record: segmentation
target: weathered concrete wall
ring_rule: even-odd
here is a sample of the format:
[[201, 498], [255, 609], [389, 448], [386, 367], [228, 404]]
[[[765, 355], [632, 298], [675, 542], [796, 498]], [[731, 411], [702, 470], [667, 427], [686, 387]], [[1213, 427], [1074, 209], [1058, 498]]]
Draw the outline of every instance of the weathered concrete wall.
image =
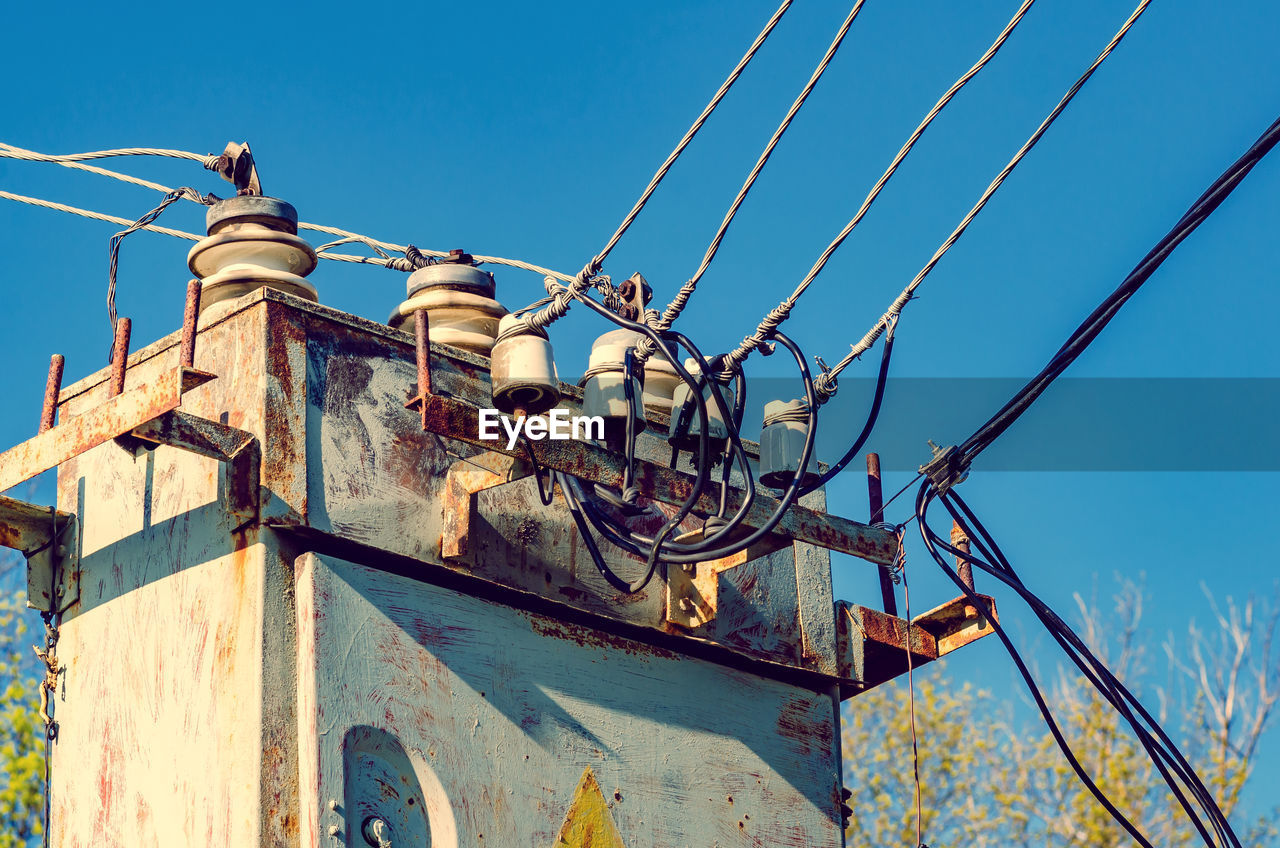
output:
[[297, 563], [300, 708], [299, 729], [304, 805], [303, 847], [340, 843], [370, 815], [402, 819], [430, 834], [431, 848], [553, 845], [584, 769], [590, 766], [600, 783], [617, 829], [628, 848], [729, 845], [840, 846], [836, 705], [833, 698], [645, 645], [328, 557], [306, 555]]
[[[415, 380], [410, 339], [394, 330], [274, 293], [258, 292], [201, 330], [196, 365], [219, 377], [185, 396], [183, 411], [254, 433], [262, 446], [260, 520], [238, 529], [224, 507], [225, 471], [219, 462], [167, 447], [135, 454], [109, 443], [61, 466], [58, 505], [81, 520], [80, 600], [65, 613], [59, 654], [67, 668], [55, 700], [60, 731], [53, 762], [54, 846], [239, 845], [357, 845], [346, 820], [379, 776], [412, 772], [421, 785], [422, 822], [434, 845], [551, 845], [587, 766], [600, 782], [625, 845], [839, 845], [837, 732], [829, 559], [819, 548], [790, 547], [723, 575], [717, 620], [689, 635], [668, 626], [661, 582], [634, 599], [619, 599], [595, 572], [563, 506], [542, 508], [529, 479], [480, 495], [472, 564], [441, 558], [443, 472], [476, 449], [420, 431], [417, 416], [403, 408]], [[439, 388], [483, 406], [488, 402], [484, 359], [436, 347], [432, 370]], [[175, 336], [130, 357], [129, 386], [177, 365]], [[62, 417], [92, 408], [107, 396], [102, 374], [63, 390]], [[650, 434], [639, 445], [642, 457], [664, 460], [666, 443]], [[609, 554], [619, 572], [639, 568], [634, 558]]]
[[[111, 442], [64, 465], [59, 472], [59, 507], [79, 513], [81, 528], [81, 599], [64, 614], [59, 654], [66, 666], [56, 703], [59, 732], [53, 759], [52, 841], [56, 846], [102, 846], [262, 844], [262, 773], [264, 717], [264, 586], [268, 560], [280, 559], [256, 526], [235, 533], [221, 502], [222, 470], [218, 462], [166, 447], [136, 455]], [[262, 333], [262, 312], [212, 326], [204, 332], [198, 364], [221, 378], [186, 395], [185, 410], [262, 434], [262, 359], [250, 353], [244, 337]], [[134, 386], [177, 364], [177, 351], [170, 348], [158, 353], [140, 352], [128, 376]], [[106, 396], [106, 386], [90, 382], [63, 392], [62, 418], [99, 404]]]

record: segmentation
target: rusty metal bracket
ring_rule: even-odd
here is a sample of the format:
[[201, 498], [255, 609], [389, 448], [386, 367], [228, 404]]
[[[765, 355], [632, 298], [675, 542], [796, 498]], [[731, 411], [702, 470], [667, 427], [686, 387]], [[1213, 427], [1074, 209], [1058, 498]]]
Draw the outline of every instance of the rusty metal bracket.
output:
[[[920, 667], [994, 632], [991, 622], [981, 610], [970, 616], [965, 608], [969, 605], [966, 597], [961, 596], [914, 618], [909, 629], [906, 620], [869, 607], [843, 602], [836, 603], [839, 676], [857, 682], [857, 688], [841, 693], [846, 697], [882, 684], [907, 673], [907, 652], [909, 648], [913, 667]], [[994, 599], [985, 595], [978, 595], [991, 618], [998, 622]]]
[[218, 460], [224, 464], [226, 485], [224, 499], [228, 512], [238, 520], [237, 529], [258, 518], [261, 453], [255, 434], [174, 409], [164, 413], [132, 429], [128, 435], [150, 446], [164, 445]]
[[28, 561], [28, 606], [44, 612], [62, 612], [79, 598], [79, 562], [78, 525], [75, 515], [0, 495], [0, 545], [19, 551]]
[[706, 626], [716, 617], [718, 608], [718, 588], [720, 575], [746, 563], [790, 546], [792, 540], [772, 534], [757, 544], [724, 558], [699, 563], [667, 568], [667, 622], [689, 630]]
[[417, 394], [406, 404], [406, 408], [418, 411], [421, 417], [422, 429], [427, 430], [427, 411], [428, 405], [426, 399], [432, 395], [430, 360], [430, 344], [429, 323], [426, 311], [419, 309], [414, 314], [415, 356], [417, 372]]
[[524, 460], [505, 454], [492, 451], [457, 460], [447, 471], [443, 499], [443, 528], [441, 544], [441, 558], [458, 564], [471, 565], [473, 553], [470, 546], [471, 520], [477, 508], [477, 496], [480, 492], [508, 484], [527, 477], [533, 473], [532, 467]]
[[936, 640], [938, 655], [940, 657], [993, 633], [994, 629], [987, 617], [987, 611], [998, 624], [999, 620], [993, 597], [979, 594], [986, 612], [976, 609], [962, 596], [937, 607], [915, 618], [913, 624], [929, 632]]
[[190, 368], [179, 367], [164, 373], [151, 383], [119, 393], [93, 409], [67, 420], [12, 448], [0, 455], [0, 492], [6, 491], [93, 448], [106, 443], [179, 406], [184, 393], [214, 379], [216, 375]]
[[[793, 504], [776, 527], [775, 534], [786, 539], [804, 542], [855, 556], [879, 564], [893, 563], [897, 545], [896, 536], [891, 532]], [[623, 484], [623, 457], [588, 442], [573, 440], [542, 440], [530, 442], [534, 457], [540, 466], [586, 480], [617, 488]], [[506, 450], [501, 444], [479, 438], [479, 410], [455, 399], [431, 394], [419, 394], [406, 406], [421, 413], [423, 430], [487, 449], [493, 453], [516, 456], [517, 450]], [[692, 476], [652, 462], [635, 460], [635, 483], [647, 497], [666, 503], [680, 504], [692, 490], [695, 482]], [[778, 501], [758, 492], [742, 524], [748, 528], [758, 528], [767, 522]], [[715, 493], [704, 493], [693, 512], [706, 516], [714, 514], [719, 506]], [[743, 500], [744, 492], [734, 487], [728, 494], [728, 509], [731, 514]]]

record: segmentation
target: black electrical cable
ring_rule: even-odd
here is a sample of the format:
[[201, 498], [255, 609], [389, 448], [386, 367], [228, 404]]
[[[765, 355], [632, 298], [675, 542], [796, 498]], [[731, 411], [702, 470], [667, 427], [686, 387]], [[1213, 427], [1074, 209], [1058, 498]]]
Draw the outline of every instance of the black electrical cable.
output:
[[[1128, 723], [1172, 793], [1208, 846], [1215, 844], [1198, 816], [1185, 797], [1177, 781], [1185, 785], [1207, 815], [1219, 839], [1224, 844], [1235, 846], [1241, 845], [1222, 812], [1191, 766], [1162, 728], [1137, 699], [1059, 616], [1022, 583], [990, 534], [959, 496], [952, 492], [945, 492], [939, 498], [979, 551], [980, 556], [959, 550], [942, 539], [921, 519], [922, 532], [935, 557], [953, 579], [958, 580], [945, 562], [936, 556], [937, 547], [963, 558], [996, 577], [1019, 593], [1085, 677]], [[1178, 780], [1172, 778], [1165, 764], [1172, 768]], [[977, 527], [976, 535], [970, 525]], [[990, 562], [981, 560], [984, 555]]]
[[[744, 469], [746, 492], [733, 518], [695, 544], [672, 544], [663, 548], [665, 562], [671, 555], [684, 555], [691, 558], [686, 561], [699, 561], [706, 558], [705, 551], [718, 540], [733, 532], [745, 517], [755, 497], [755, 482], [750, 472], [749, 460], [738, 436], [737, 424], [741, 419], [743, 402], [736, 399], [732, 419], [718, 390], [714, 390], [713, 395], [722, 416], [733, 422], [729, 428], [729, 446], [738, 457]], [[588, 516], [597, 530], [611, 542], [636, 556], [647, 556], [644, 547], [652, 554], [654, 540], [627, 528], [615, 525], [588, 500], [584, 505]], [[706, 361], [691, 339], [673, 330], [666, 332], [693, 355], [696, 361]], [[693, 387], [700, 395], [703, 388], [701, 380], [710, 379], [707, 375], [715, 369], [708, 367], [700, 370], [700, 386]], [[742, 391], [739, 398], [745, 398], [745, 380], [741, 378], [741, 369], [735, 369], [735, 376]], [[719, 516], [723, 514], [727, 489], [722, 485]]]
[[[917, 499], [917, 516], [926, 545], [947, 574], [960, 583], [938, 552], [938, 547], [963, 555], [927, 528], [923, 512], [937, 493], [957, 522], [967, 529], [967, 523], [952, 505], [952, 498], [968, 520], [977, 525], [980, 534], [974, 540], [982, 552], [998, 564], [986, 563], [973, 556], [965, 557], [1019, 592], [1082, 673], [1128, 722], [1168, 786], [1206, 843], [1215, 843], [1164, 764], [1168, 764], [1202, 807], [1220, 840], [1235, 847], [1240, 844], [1224, 815], [1189, 763], [1150, 714], [1058, 616], [1023, 585], [984, 528], [959, 497], [945, 490], [939, 494], [930, 482], [922, 486]], [[948, 474], [953, 479], [1024, 413], [1097, 337], [1128, 300], [1149, 279], [1176, 247], [1208, 218], [1262, 158], [1280, 141], [1280, 118], [1208, 188], [1120, 284], [1069, 337], [1042, 370], [957, 449]], [[1114, 808], [1085, 780], [1098, 799], [1115, 816]], [[1116, 818], [1132, 833], [1128, 820]]]
[[[701, 392], [696, 390], [698, 384], [668, 347], [659, 333], [646, 324], [629, 321], [615, 314], [583, 292], [576, 297], [595, 312], [620, 327], [644, 334], [653, 340], [657, 349], [671, 364], [679, 377], [695, 392], [701, 432], [699, 444], [697, 476], [689, 495], [678, 510], [681, 520], [690, 513], [700, 498], [708, 476], [709, 444], [709, 429], [708, 418]], [[639, 592], [648, 584], [656, 570], [656, 560], [649, 562], [644, 576], [629, 584], [629, 593]]]
[[528, 459], [531, 464], [537, 484], [540, 502], [545, 506], [551, 505], [554, 499], [554, 482], [549, 486], [544, 488], [543, 477], [543, 470], [537, 460], [527, 435], [522, 432], [521, 441]]
[[[635, 532], [624, 526], [617, 526], [583, 494], [583, 506], [587, 516], [596, 530], [617, 546], [636, 556], [647, 557], [652, 551], [654, 539]], [[702, 552], [719, 539], [735, 530], [744, 518], [754, 500], [755, 482], [749, 471], [745, 474], [746, 490], [743, 499], [733, 517], [698, 543], [688, 545], [665, 543], [659, 554], [665, 562], [673, 554], [688, 554], [696, 562], [707, 558]], [[735, 438], [731, 443], [732, 449], [739, 454], [742, 465], [749, 469], [748, 459], [740, 442]], [[727, 488], [722, 484], [720, 506], [717, 514], [722, 515], [726, 506]], [[681, 520], [668, 525], [675, 527], [686, 518], [687, 514], [675, 516]]]
[[[680, 377], [693, 390], [700, 426], [697, 477], [689, 495], [673, 517], [668, 520], [649, 553], [644, 574], [637, 580], [627, 584], [627, 593], [639, 592], [646, 586], [656, 572], [662, 539], [688, 516], [700, 498], [707, 479], [709, 464], [709, 422], [700, 382], [696, 380], [685, 370], [657, 332], [646, 325], [626, 320], [611, 312], [588, 296], [584, 295], [578, 298], [612, 322], [632, 331], [641, 332], [653, 339], [659, 351], [670, 361]], [[671, 330], [668, 334], [689, 349], [694, 356], [701, 360], [701, 354], [689, 339]], [[746, 455], [734, 428], [730, 435], [746, 467]], [[728, 419], [730, 415], [719, 392], [712, 391], [723, 416]], [[608, 579], [617, 576], [601, 561], [596, 562]], [[593, 512], [588, 509], [586, 514], [592, 517], [595, 528], [611, 538], [602, 525], [597, 523]], [[749, 502], [744, 501], [739, 513], [745, 515]], [[580, 495], [584, 505], [591, 507], [585, 496]]]
[[1041, 372], [1016, 393], [995, 415], [959, 446], [956, 462], [961, 469], [968, 467], [974, 458], [1004, 432], [1093, 341], [1127, 301], [1152, 275], [1179, 244], [1213, 213], [1252, 169], [1280, 140], [1280, 119], [1277, 119], [1239, 159], [1235, 162], [1205, 191], [1182, 217], [1117, 287], [1072, 334]]
[[[616, 525], [583, 495], [585, 512], [595, 529], [616, 545], [637, 556], [648, 558], [655, 540], [632, 531], [628, 528]], [[712, 534], [695, 544], [664, 547], [663, 551], [670, 551], [691, 556], [709, 548], [717, 540], [734, 531], [745, 517], [755, 497], [755, 482], [749, 471], [744, 475], [746, 489], [742, 502], [732, 518]], [[738, 457], [742, 467], [749, 469], [749, 460], [741, 443], [736, 426], [727, 427], [729, 434], [729, 446]], [[664, 333], [690, 352], [696, 361], [706, 361], [701, 352], [692, 341], [682, 334], [672, 330]], [[709, 369], [701, 369], [697, 385], [690, 388], [697, 393], [696, 402], [705, 403], [702, 394]], [[719, 391], [715, 390], [712, 395], [722, 416], [729, 421], [730, 413]], [[673, 529], [687, 517], [688, 512], [678, 513], [668, 523]], [[702, 438], [707, 439], [707, 429], [703, 427]], [[630, 543], [623, 539], [630, 536]]]
[[862, 430], [844, 455], [813, 483], [802, 487], [801, 494], [807, 494], [825, 485], [846, 467], [850, 461], [858, 455], [869, 437], [877, 422], [886, 386], [896, 324], [896, 319], [886, 330], [879, 369], [871, 407]]
[[624, 356], [624, 377], [623, 384], [626, 407], [625, 440], [624, 453], [625, 461], [622, 491], [622, 502], [633, 505], [638, 494], [634, 487], [634, 476], [636, 435], [636, 417], [644, 412], [639, 408], [639, 399], [635, 397], [634, 384], [634, 348], [627, 347]]
[[1005, 573], [951, 546], [930, 530], [930, 536], [937, 545], [955, 555], [960, 555], [1014, 588], [1028, 603], [1055, 639], [1086, 678], [1129, 724], [1179, 804], [1188, 815], [1207, 844], [1214, 844], [1176, 782], [1171, 779], [1165, 764], [1169, 765], [1210, 815], [1210, 821], [1221, 840], [1227, 844], [1239, 845], [1224, 818], [1190, 766], [1179, 762], [1182, 754], [1169, 742], [1172, 752], [1157, 742], [1134, 715], [1128, 704], [1133, 703], [1160, 735], [1167, 740], [1158, 724], [1142, 708], [1140, 703], [1053, 611], [1020, 584], [1015, 585], [1016, 576]]
[[[929, 536], [935, 545], [976, 565], [1012, 587], [1026, 600], [1060, 646], [1087, 679], [1113, 708], [1127, 721], [1177, 800], [1209, 845], [1213, 843], [1176, 783], [1171, 779], [1165, 763], [1171, 765], [1182, 780], [1190, 785], [1195, 774], [1188, 776], [1178, 765], [1175, 758], [1160, 746], [1134, 716], [1126, 702], [1133, 697], [1061, 620], [1055, 613], [1025, 588], [1015, 584], [1006, 573], [991, 567], [980, 559], [951, 546], [930, 529]], [[1220, 837], [1227, 841], [1218, 822], [1211, 815], [1211, 820]], [[1201, 794], [1193, 788], [1193, 794], [1208, 808]]]
[[[810, 462], [817, 429], [816, 397], [811, 376], [803, 353], [795, 343], [779, 331], [774, 338], [789, 350], [795, 359], [805, 385], [806, 399], [808, 406], [808, 429], [802, 450], [798, 469], [768, 520], [747, 537], [724, 547], [709, 550], [699, 545], [697, 551], [674, 553], [667, 549], [663, 552], [663, 561], [674, 564], [698, 562], [725, 557], [745, 549], [771, 533], [799, 494], [800, 485], [806, 474]], [[606, 538], [635, 554], [636, 546], [609, 532], [605, 532]], [[591, 515], [590, 505], [586, 504], [587, 514]]]
[[[1025, 599], [1046, 627], [1091, 682], [1130, 724], [1178, 801], [1209, 844], [1213, 844], [1176, 784], [1169, 777], [1160, 760], [1167, 762], [1205, 810], [1220, 839], [1232, 845], [1240, 845], [1226, 818], [1192, 766], [1156, 720], [1068, 625], [1046, 604], [1026, 588], [990, 534], [959, 495], [950, 490], [939, 498], [957, 523], [990, 562], [967, 555], [930, 533], [941, 547], [956, 555], [962, 555], [1013, 588]], [[1159, 739], [1158, 743], [1134, 716], [1130, 705]]]
[[[694, 547], [704, 547], [712, 543], [715, 539], [733, 532], [745, 517], [754, 501], [756, 493], [755, 481], [750, 471], [749, 459], [740, 440], [740, 424], [745, 402], [746, 382], [741, 368], [735, 368], [735, 381], [740, 393], [736, 396], [733, 410], [729, 409], [713, 375], [714, 369], [691, 339], [678, 331], [670, 330], [666, 334], [689, 351], [695, 362], [707, 363], [699, 369], [698, 385], [690, 388], [697, 393], [697, 402], [705, 407], [705, 400], [702, 396], [704, 386], [709, 389], [721, 418], [726, 422], [727, 442], [724, 452], [725, 460], [717, 516], [722, 519], [727, 508], [727, 487], [731, 469], [730, 456], [736, 456], [743, 469], [745, 488], [744, 497], [733, 517]], [[710, 440], [708, 423], [703, 423], [700, 433], [700, 442]]]
[[631, 584], [617, 576], [606, 564], [583, 515], [578, 496], [574, 490], [578, 483], [576, 479], [558, 472], [554, 472], [574, 522], [594, 564], [598, 571], [614, 589], [625, 594], [631, 594]]
[[[1114, 819], [1144, 848], [1155, 848], [1114, 805], [1097, 786], [1079, 761], [1061, 731], [1044, 697], [1025, 663], [1002, 626], [994, 617], [987, 615], [988, 620], [1014, 662], [1049, 729], [1052, 736], [1077, 776]], [[962, 591], [971, 604], [980, 610], [985, 610], [985, 604], [954, 572], [938, 552], [926, 527], [926, 514], [928, 505], [934, 495], [931, 483], [925, 480], [918, 491], [916, 502], [916, 518], [927, 550], [942, 569]]]
[[[707, 475], [709, 430], [704, 400], [697, 381], [691, 377], [665, 344], [662, 335], [648, 325], [627, 320], [613, 313], [584, 293], [577, 298], [598, 314], [622, 328], [643, 333], [655, 342], [659, 352], [671, 362], [678, 375], [695, 394], [701, 428], [697, 466], [698, 476], [690, 495], [658, 536], [650, 550], [645, 575], [628, 586], [631, 592], [638, 592], [649, 582], [656, 570], [663, 540], [690, 513], [700, 497]], [[810, 414], [810, 425], [803, 453], [802, 465], [777, 508], [765, 524], [743, 542], [714, 551], [704, 551], [704, 546], [714, 539], [728, 534], [737, 523], [732, 521], [698, 546], [682, 546], [686, 552], [696, 547], [698, 551], [662, 557], [669, 562], [696, 562], [731, 554], [763, 537], [776, 526], [797, 495], [800, 482], [804, 479], [816, 432], [816, 398], [807, 366], [799, 349], [791, 340], [778, 333], [778, 339], [795, 355], [805, 382]], [[731, 441], [745, 468], [749, 468], [736, 428], [730, 430]], [[674, 331], [667, 331], [666, 335], [675, 338], [701, 361], [701, 355], [689, 340]], [[621, 542], [620, 536], [606, 531], [607, 524], [592, 522], [610, 541]], [[733, 420], [718, 392], [711, 392], [726, 420]], [[584, 513], [594, 519], [592, 504], [583, 499]], [[745, 517], [748, 504], [745, 500], [738, 514]], [[623, 548], [637, 553], [636, 547], [623, 544]], [[753, 480], [748, 472], [745, 476], [750, 484]]]

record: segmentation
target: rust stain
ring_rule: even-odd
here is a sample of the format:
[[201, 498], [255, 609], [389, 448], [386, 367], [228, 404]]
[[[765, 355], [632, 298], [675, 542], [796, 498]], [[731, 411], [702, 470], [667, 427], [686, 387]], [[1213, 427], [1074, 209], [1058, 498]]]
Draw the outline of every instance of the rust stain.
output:
[[541, 635], [565, 640], [587, 647], [595, 647], [621, 651], [628, 654], [639, 656], [651, 656], [671, 659], [675, 659], [679, 656], [671, 651], [614, 635], [601, 630], [535, 616], [528, 616], [533, 631]]
[[832, 723], [812, 714], [809, 703], [804, 701], [792, 701], [784, 706], [777, 720], [776, 725], [781, 736], [797, 743], [797, 748], [803, 756], [809, 756], [819, 750], [829, 750], [832, 743], [833, 729]]

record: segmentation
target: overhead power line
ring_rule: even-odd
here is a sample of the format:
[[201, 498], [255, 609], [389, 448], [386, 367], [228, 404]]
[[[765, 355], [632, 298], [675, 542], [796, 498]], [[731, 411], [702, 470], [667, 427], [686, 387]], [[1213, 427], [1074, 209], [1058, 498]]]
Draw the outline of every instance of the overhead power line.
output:
[[[0, 158], [56, 164], [106, 177], [169, 195], [176, 190], [162, 184], [103, 168], [82, 164], [85, 158], [105, 158], [109, 155], [158, 155], [204, 162], [208, 157], [177, 151], [152, 148], [137, 148], [64, 155], [43, 154], [0, 142]], [[342, 243], [361, 243], [376, 251], [380, 249], [404, 254], [409, 246], [385, 241], [327, 225], [299, 222], [298, 229], [340, 236], [342, 240], [317, 248], [317, 256], [328, 260], [360, 264], [377, 265], [403, 271], [415, 270], [403, 257], [372, 257], [334, 253], [324, 249]], [[129, 219], [9, 192], [0, 191], [0, 197], [18, 202], [97, 220], [130, 226], [135, 222]], [[573, 280], [572, 276], [525, 261], [473, 253], [473, 259], [483, 264], [503, 265], [568, 282]], [[158, 226], [145, 226], [140, 229], [195, 241], [200, 240], [203, 236]], [[419, 248], [421, 255], [439, 258], [448, 258], [449, 252]]]
[[[1242, 847], [1226, 817], [1197, 773], [1160, 725], [1140, 702], [1055, 612], [1025, 586], [990, 534], [955, 491], [938, 492], [931, 481], [925, 481], [918, 490], [915, 516], [927, 550], [946, 575], [979, 610], [986, 605], [946, 562], [939, 550], [953, 554], [986, 571], [1017, 592], [1087, 680], [1128, 725], [1179, 805], [1207, 846]], [[1054, 739], [1075, 774], [1113, 819], [1142, 847], [1155, 848], [1095, 782], [1072, 750], [1029, 669], [999, 621], [987, 617], [1021, 674]], [[929, 527], [927, 510], [934, 498], [943, 502], [978, 554], [952, 546]]]
[[759, 346], [769, 340], [776, 329], [787, 317], [811, 283], [821, 272], [829, 260], [867, 213], [876, 199], [928, 127], [963, 87], [981, 71], [994, 57], [1032, 6], [1034, 0], [1024, 0], [1011, 19], [993, 42], [972, 67], [957, 79], [935, 104], [905, 142], [884, 172], [874, 185], [853, 217], [829, 244], [789, 297], [772, 310], [761, 322], [754, 334], [746, 338], [728, 357], [732, 364], [739, 365]]
[[[44, 154], [0, 142], [0, 158], [5, 158], [26, 161], [57, 164], [66, 167], [108, 177], [168, 195], [172, 190], [158, 183], [99, 167], [85, 164], [78, 157], [95, 155], [91, 154], [73, 154], [66, 156]], [[149, 148], [133, 148], [129, 150], [149, 150]]]
[[[546, 305], [526, 316], [526, 321], [533, 327], [545, 327], [567, 314], [571, 301], [582, 296], [592, 284], [592, 280], [600, 271], [606, 258], [643, 209], [676, 160], [690, 143], [757, 53], [794, 0], [784, 0], [706, 106], [655, 173], [639, 198], [601, 251], [582, 268], [566, 288], [557, 290]], [[854, 10], [861, 7], [863, 0], [859, 0]]]
[[1071, 335], [1040, 373], [1015, 394], [1001, 409], [960, 446], [957, 461], [962, 470], [1023, 414], [1057, 377], [1079, 357], [1125, 304], [1184, 240], [1200, 226], [1239, 185], [1256, 164], [1280, 142], [1280, 118], [1278, 118], [1237, 161], [1232, 164], [1196, 201], [1175, 225], [1146, 255], [1118, 286]]
[[[131, 226], [136, 222], [130, 219], [84, 209], [64, 204], [0, 190], [0, 198], [100, 221], [119, 224], [126, 226]], [[192, 241], [198, 241], [204, 237], [194, 234], [161, 226], [146, 224], [141, 229]]]
[[[852, 345], [850, 352], [826, 373], [817, 378], [821, 391], [828, 395], [834, 392], [837, 377], [845, 368], [870, 348], [911, 299], [917, 289], [938, 263], [957, 241], [1020, 162], [1036, 145], [1054, 122], [1103, 62], [1113, 51], [1150, 4], [1151, 0], [1142, 0], [1094, 61], [1071, 87], [1040, 125], [992, 181], [974, 205], [917, 274], [891, 303], [886, 311], [859, 342]], [[755, 336], [745, 341], [739, 351], [759, 344], [758, 337], [767, 330], [766, 324], [762, 323]]]
[[[713, 260], [731, 223], [779, 142], [827, 69], [847, 34], [863, 3], [859, 0], [846, 18], [807, 82], [774, 132], [743, 184], [707, 248], [701, 262], [692, 277], [685, 282], [653, 326], [660, 331], [666, 331], [678, 317], [693, 294], [699, 281]], [[646, 337], [638, 346], [637, 360], [641, 363], [651, 356], [656, 349]], [[1026, 0], [1024, 8], [1029, 7], [1034, 0]]]
[[95, 151], [70, 154], [43, 154], [3, 145], [5, 151], [0, 157], [61, 164], [118, 157], [141, 156], [182, 159], [200, 162], [208, 169], [218, 161], [219, 155], [201, 154], [173, 149], [155, 148], [129, 148]]

